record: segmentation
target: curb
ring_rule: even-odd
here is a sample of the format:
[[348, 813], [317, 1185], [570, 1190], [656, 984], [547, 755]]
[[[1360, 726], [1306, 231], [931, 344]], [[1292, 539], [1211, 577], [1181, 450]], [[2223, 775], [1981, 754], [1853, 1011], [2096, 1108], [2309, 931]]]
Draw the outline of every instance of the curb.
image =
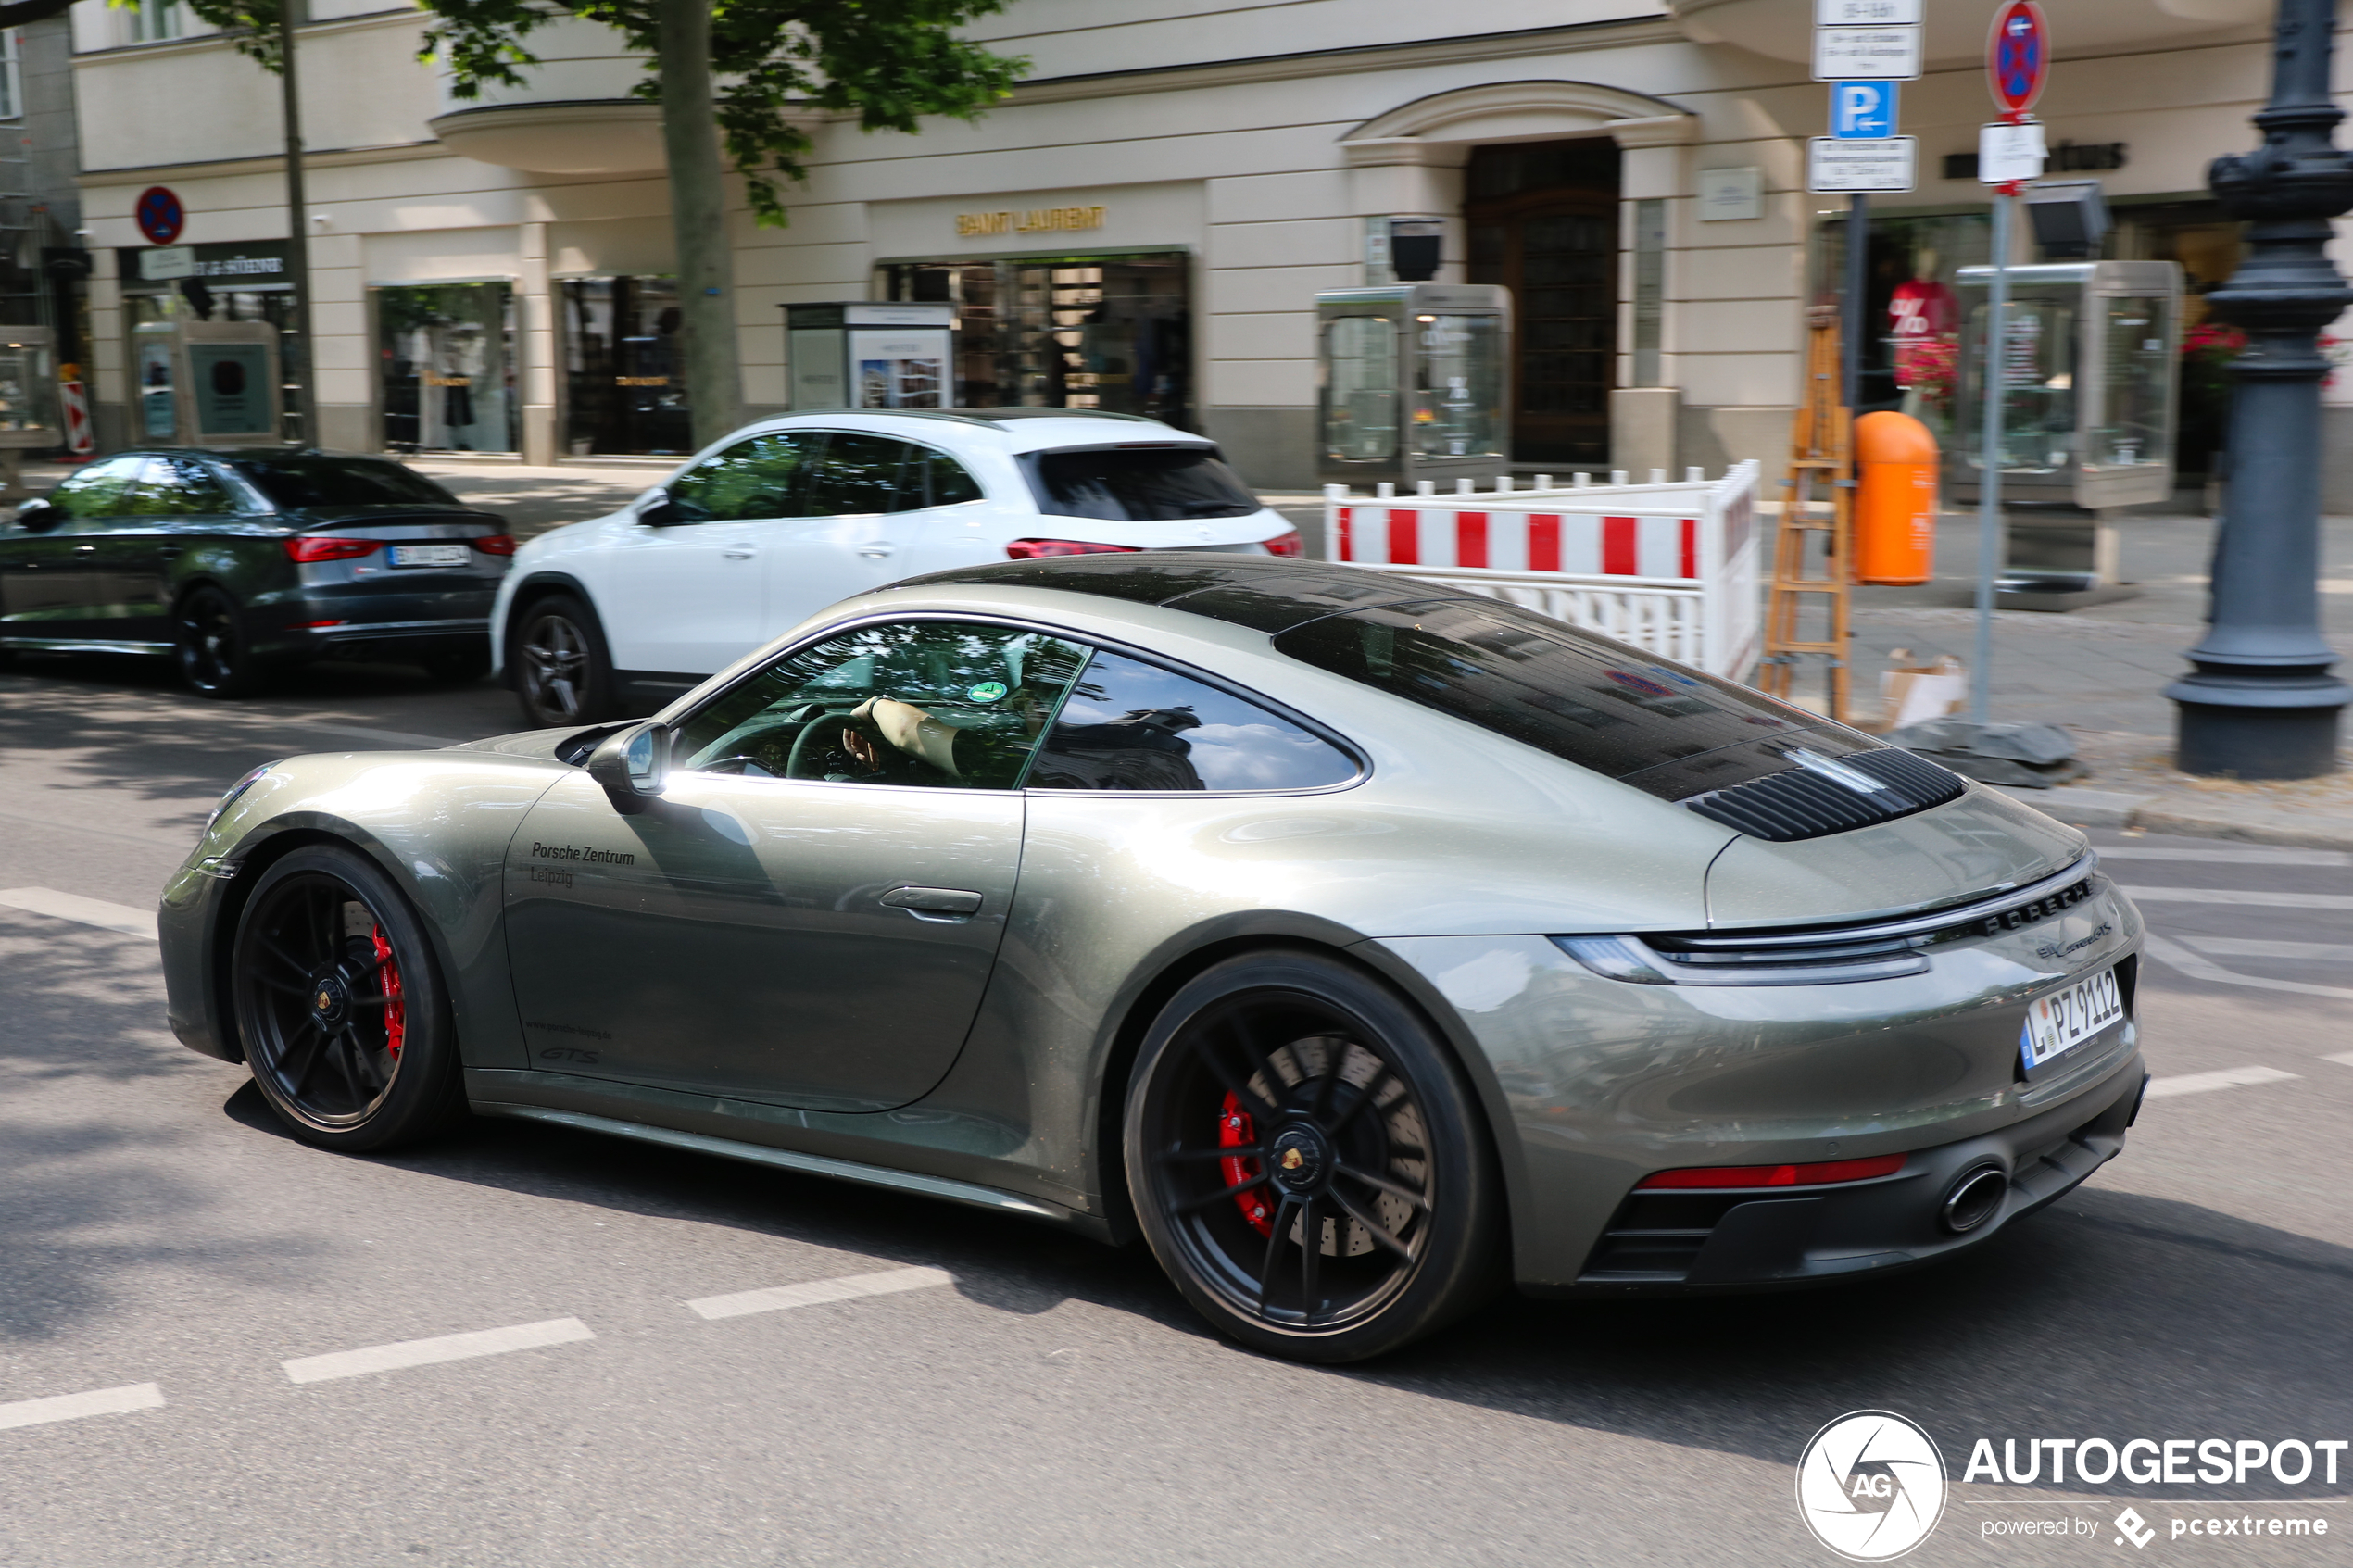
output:
[[2073, 827], [2138, 831], [2282, 847], [2353, 850], [2353, 821], [2323, 821], [2267, 809], [2225, 815], [2187, 809], [2176, 798], [2165, 796], [2058, 787], [2041, 791], [1989, 786], [2011, 799]]

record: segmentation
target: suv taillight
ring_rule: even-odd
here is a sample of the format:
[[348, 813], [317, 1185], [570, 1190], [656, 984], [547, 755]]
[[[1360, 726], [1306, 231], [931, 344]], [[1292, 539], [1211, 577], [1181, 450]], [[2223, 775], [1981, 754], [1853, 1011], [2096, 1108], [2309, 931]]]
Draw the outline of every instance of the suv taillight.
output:
[[1303, 542], [1301, 535], [1295, 529], [1264, 542], [1265, 548], [1271, 555], [1291, 558], [1303, 558]]
[[514, 555], [518, 547], [517, 541], [510, 535], [502, 533], [472, 538], [469, 542], [473, 549], [486, 555], [507, 557]]
[[360, 538], [314, 535], [297, 535], [283, 541], [284, 551], [290, 559], [299, 564], [360, 558], [373, 553], [381, 547], [381, 541]]
[[1013, 559], [1031, 559], [1100, 553], [1138, 553], [1141, 547], [1051, 538], [1024, 538], [1010, 542], [1005, 547], [1007, 558]]

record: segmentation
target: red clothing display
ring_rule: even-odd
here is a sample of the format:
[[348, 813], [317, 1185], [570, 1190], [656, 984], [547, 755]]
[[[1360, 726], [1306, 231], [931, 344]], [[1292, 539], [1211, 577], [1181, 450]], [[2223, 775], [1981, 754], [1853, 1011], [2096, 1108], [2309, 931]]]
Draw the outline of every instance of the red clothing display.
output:
[[1945, 283], [1934, 281], [1911, 280], [1898, 285], [1892, 294], [1888, 309], [1894, 343], [1894, 367], [1898, 385], [1909, 385], [1913, 379], [1915, 350], [1922, 345], [1943, 342], [1957, 332], [1958, 306], [1955, 292]]

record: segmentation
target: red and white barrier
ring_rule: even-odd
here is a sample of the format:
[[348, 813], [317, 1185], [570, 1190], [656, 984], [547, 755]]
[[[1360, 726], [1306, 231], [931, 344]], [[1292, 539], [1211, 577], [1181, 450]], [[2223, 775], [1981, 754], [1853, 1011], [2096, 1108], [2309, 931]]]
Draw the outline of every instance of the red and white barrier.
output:
[[1681, 483], [1591, 484], [1582, 474], [1570, 486], [1516, 489], [1507, 476], [1493, 492], [1478, 493], [1466, 481], [1443, 497], [1426, 481], [1417, 495], [1399, 496], [1385, 483], [1371, 499], [1353, 496], [1343, 485], [1326, 486], [1326, 554], [1330, 559], [1404, 573], [1525, 606], [1734, 680], [1748, 678], [1762, 649], [1757, 546], [1753, 526], [1757, 464], [1747, 460], [1710, 483], [1694, 468]]

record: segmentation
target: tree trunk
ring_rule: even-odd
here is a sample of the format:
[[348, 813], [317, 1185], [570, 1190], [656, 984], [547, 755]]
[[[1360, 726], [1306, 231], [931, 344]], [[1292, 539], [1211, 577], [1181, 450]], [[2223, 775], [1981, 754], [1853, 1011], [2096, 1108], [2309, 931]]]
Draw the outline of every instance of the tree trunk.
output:
[[686, 391], [697, 446], [717, 439], [743, 423], [730, 239], [726, 221], [724, 172], [712, 109], [710, 8], [706, 0], [660, 0], [657, 53], [664, 143], [671, 184], [674, 245], [685, 348]]

